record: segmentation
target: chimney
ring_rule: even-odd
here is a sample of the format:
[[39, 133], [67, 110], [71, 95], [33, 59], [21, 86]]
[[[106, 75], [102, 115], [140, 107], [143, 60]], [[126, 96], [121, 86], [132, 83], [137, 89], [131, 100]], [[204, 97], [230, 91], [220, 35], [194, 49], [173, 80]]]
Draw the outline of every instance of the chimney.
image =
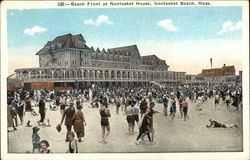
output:
[[225, 67], [227, 65], [225, 64], [222, 66]]

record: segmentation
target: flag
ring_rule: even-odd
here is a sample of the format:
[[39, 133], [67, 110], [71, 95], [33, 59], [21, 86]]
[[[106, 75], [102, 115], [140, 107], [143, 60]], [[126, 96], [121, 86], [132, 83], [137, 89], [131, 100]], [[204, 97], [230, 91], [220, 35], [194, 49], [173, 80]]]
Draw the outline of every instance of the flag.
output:
[[212, 58], [210, 58], [210, 59], [211, 69], [212, 67]]

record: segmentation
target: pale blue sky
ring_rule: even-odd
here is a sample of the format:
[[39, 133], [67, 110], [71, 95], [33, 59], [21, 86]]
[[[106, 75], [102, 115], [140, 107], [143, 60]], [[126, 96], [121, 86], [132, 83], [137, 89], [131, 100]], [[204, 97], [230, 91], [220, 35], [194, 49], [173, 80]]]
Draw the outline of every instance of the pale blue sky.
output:
[[[47, 41], [52, 40], [57, 36], [70, 33], [75, 34], [83, 34], [88, 46], [111, 48], [126, 45], [137, 44], [142, 55], [151, 54], [155, 54], [170, 61], [172, 64], [170, 54], [174, 54], [174, 50], [182, 47], [183, 43], [192, 43], [195, 47], [195, 43], [203, 41], [210, 44], [216, 42], [223, 43], [223, 41], [234, 42], [241, 42], [242, 36], [241, 26], [242, 14], [242, 7], [168, 7], [166, 8], [117, 8], [93, 9], [89, 8], [75, 9], [46, 9], [12, 10], [7, 10], [7, 24], [9, 56], [19, 54], [16, 49], [27, 51], [27, 48], [32, 48], [27, 55], [32, 56], [47, 43]], [[159, 44], [163, 47], [158, 50]], [[211, 56], [215, 54], [211, 52]]]

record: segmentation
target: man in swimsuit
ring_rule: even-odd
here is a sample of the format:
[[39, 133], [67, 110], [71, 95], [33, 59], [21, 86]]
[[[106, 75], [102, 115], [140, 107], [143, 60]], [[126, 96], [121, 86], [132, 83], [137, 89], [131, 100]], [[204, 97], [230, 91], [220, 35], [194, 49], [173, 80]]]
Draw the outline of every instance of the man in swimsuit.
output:
[[209, 120], [211, 124], [210, 125], [206, 125], [207, 128], [231, 128], [235, 127], [238, 128], [238, 125], [237, 124], [231, 125], [227, 125], [223, 124], [211, 119], [209, 119]]
[[[107, 103], [103, 103], [100, 105], [102, 105], [100, 109], [101, 120], [102, 134], [102, 141], [103, 143], [107, 143], [106, 139], [110, 132], [110, 130], [109, 119], [107, 118], [111, 117], [111, 114], [109, 109], [108, 108]], [[105, 129], [107, 129], [107, 133], [105, 135]]]

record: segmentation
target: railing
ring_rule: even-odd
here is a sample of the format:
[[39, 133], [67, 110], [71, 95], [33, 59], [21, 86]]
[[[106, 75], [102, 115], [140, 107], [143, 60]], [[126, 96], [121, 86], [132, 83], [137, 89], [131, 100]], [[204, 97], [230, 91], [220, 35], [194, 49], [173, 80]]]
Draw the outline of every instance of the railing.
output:
[[[101, 78], [87, 77], [81, 78], [83, 77], [75, 78], [27, 78], [27, 77], [22, 80], [26, 83], [35, 82], [87, 82], [89, 81], [96, 82], [100, 81], [107, 82], [111, 81], [116, 82], [150, 82], [156, 84], [158, 84], [163, 86], [165, 86], [159, 83], [180, 83], [180, 80], [182, 79], [174, 79], [176, 80], [170, 79], [161, 79], [153, 80], [153, 82], [151, 78]], [[184, 80], [186, 81], [182, 84], [195, 83], [222, 83], [219, 81], [215, 81], [211, 82], [199, 80]]]

